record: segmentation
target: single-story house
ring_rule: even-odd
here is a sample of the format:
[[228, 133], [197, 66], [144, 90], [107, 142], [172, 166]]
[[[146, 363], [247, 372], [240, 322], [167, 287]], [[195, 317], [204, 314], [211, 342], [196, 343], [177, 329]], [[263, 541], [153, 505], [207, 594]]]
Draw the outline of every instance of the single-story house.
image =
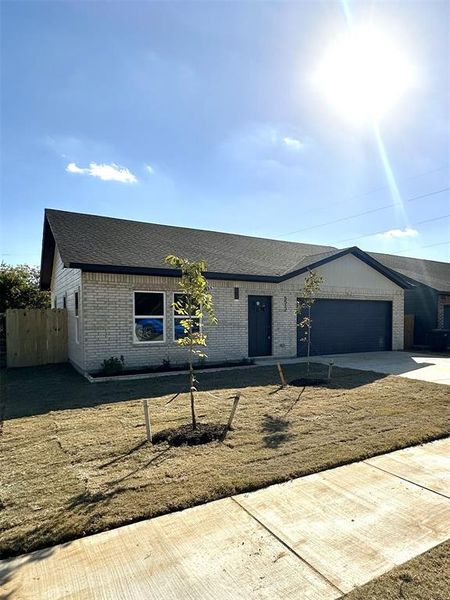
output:
[[177, 345], [177, 338], [182, 335], [177, 316], [172, 308], [180, 273], [166, 264], [164, 259], [169, 253], [193, 260], [205, 260], [209, 266], [206, 275], [211, 287], [218, 323], [212, 326], [204, 325], [208, 338], [208, 361], [221, 361], [263, 356], [294, 357], [304, 353], [303, 335], [297, 324], [296, 304], [308, 272], [313, 269], [324, 278], [313, 309], [312, 354], [318, 354], [403, 349], [404, 295], [411, 285], [408, 278], [357, 247], [344, 249], [140, 222], [47, 209], [45, 213], [41, 268], [41, 288], [51, 290], [52, 307], [67, 307], [69, 323], [69, 359], [82, 372], [92, 372], [99, 369], [103, 360], [112, 356], [124, 357], [127, 368], [157, 365], [167, 358], [174, 364], [186, 361], [185, 349]]
[[387, 267], [403, 275], [410, 282], [411, 287], [405, 290], [405, 314], [414, 315], [414, 344], [418, 346], [429, 345], [429, 334], [432, 329], [439, 328], [450, 329], [450, 263], [376, 253], [370, 253], [372, 257], [379, 261]]

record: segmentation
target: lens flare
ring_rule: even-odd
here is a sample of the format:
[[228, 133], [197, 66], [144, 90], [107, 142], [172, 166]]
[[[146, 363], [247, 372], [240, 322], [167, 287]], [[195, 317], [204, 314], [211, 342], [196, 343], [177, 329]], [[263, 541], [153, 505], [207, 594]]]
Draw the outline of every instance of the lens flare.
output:
[[395, 106], [414, 81], [414, 71], [407, 57], [394, 42], [381, 32], [369, 27], [350, 27], [343, 35], [331, 43], [317, 69], [314, 80], [332, 107], [342, 116], [356, 122], [377, 122], [391, 109]]

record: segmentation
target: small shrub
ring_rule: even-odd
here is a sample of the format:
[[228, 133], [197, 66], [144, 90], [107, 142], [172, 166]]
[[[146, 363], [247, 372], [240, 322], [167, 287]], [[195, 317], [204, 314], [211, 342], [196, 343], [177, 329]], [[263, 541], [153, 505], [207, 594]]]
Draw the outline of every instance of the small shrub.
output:
[[113, 376], [111, 375], [116, 375], [121, 374], [124, 370], [125, 365], [125, 361], [123, 355], [121, 355], [120, 358], [114, 357], [110, 357], [109, 359], [105, 359], [102, 363], [101, 369], [103, 374]]
[[154, 370], [163, 372], [167, 371], [170, 371], [172, 367], [171, 365], [171, 361], [169, 356], [166, 357], [168, 358], [163, 358], [162, 361], [162, 363]]

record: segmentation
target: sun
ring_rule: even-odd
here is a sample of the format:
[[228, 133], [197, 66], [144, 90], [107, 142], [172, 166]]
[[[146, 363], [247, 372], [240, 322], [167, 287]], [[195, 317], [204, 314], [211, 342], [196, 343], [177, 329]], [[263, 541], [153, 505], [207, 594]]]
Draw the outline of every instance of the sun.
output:
[[394, 107], [413, 83], [413, 69], [407, 57], [396, 43], [381, 32], [371, 28], [359, 28], [350, 30], [332, 43], [325, 52], [315, 74], [314, 81], [332, 107], [342, 116], [356, 122], [379, 122], [386, 113]]

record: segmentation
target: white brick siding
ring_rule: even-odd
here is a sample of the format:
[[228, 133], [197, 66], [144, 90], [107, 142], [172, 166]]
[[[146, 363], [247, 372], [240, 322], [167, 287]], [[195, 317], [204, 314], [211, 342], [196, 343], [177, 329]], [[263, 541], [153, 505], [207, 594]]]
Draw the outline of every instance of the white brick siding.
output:
[[[105, 357], [124, 355], [127, 367], [134, 367], [161, 364], [163, 359], [169, 357], [172, 363], [186, 362], [186, 350], [178, 346], [173, 339], [173, 324], [172, 293], [178, 290], [176, 278], [90, 273], [82, 273], [82, 313], [84, 328], [84, 368], [89, 371], [98, 370]], [[248, 356], [248, 325], [247, 310], [249, 294], [272, 296], [272, 331], [273, 357], [296, 357], [297, 332], [295, 306], [306, 276], [302, 275], [279, 284], [210, 280], [218, 325], [204, 327], [208, 337], [208, 360], [224, 360], [241, 359]], [[403, 349], [403, 290], [374, 270], [352, 256], [346, 256], [316, 270], [324, 276], [324, 283], [317, 297], [339, 299], [387, 300], [393, 302], [392, 337], [393, 350]], [[166, 339], [164, 343], [142, 344], [133, 342], [133, 290], [166, 291]], [[234, 286], [240, 289], [240, 300], [234, 300]]]
[[[82, 307], [83, 303], [82, 298], [82, 283], [81, 270], [64, 268], [59, 252], [56, 249], [55, 253], [52, 273], [51, 288], [51, 306], [55, 308], [55, 298], [57, 302], [57, 308], [63, 308], [64, 302], [64, 297], [66, 297], [66, 305], [68, 316], [68, 354], [69, 360], [82, 370], [85, 370], [84, 361], [83, 332]], [[75, 291], [79, 291], [79, 332], [78, 343], [76, 334], [77, 320], [75, 314]]]

